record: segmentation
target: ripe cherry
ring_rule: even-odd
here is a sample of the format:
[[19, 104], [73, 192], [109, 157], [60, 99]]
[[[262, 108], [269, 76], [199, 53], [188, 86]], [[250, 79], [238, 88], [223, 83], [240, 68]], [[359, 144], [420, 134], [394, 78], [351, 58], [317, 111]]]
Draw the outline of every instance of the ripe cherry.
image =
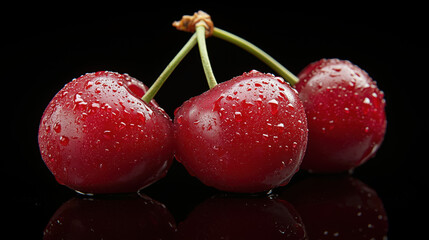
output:
[[317, 172], [336, 172], [350, 170], [362, 164], [375, 155], [383, 140], [386, 127], [385, 102], [383, 92], [379, 90], [376, 84], [365, 71], [348, 61], [333, 59], [323, 59], [307, 66], [298, 76], [300, 80], [295, 86], [304, 105], [308, 120], [309, 137], [308, 148], [301, 168]]
[[140, 99], [148, 88], [144, 84], [126, 74], [103, 71], [84, 75], [65, 85], [49, 103], [42, 117], [39, 129], [39, 146], [43, 160], [58, 182], [80, 192], [89, 193], [100, 193], [133, 192], [150, 185], [164, 176], [172, 162], [174, 145], [173, 126], [171, 119], [153, 100], [148, 104]]
[[208, 91], [185, 102], [181, 107], [176, 110], [175, 117], [176, 159], [184, 165], [190, 173], [200, 179], [203, 183], [221, 190], [235, 192], [256, 192], [267, 191], [275, 187], [287, 184], [291, 178], [298, 170], [305, 152], [307, 141], [307, 123], [303, 106], [296, 92], [281, 78], [253, 70], [230, 80], [219, 84]]

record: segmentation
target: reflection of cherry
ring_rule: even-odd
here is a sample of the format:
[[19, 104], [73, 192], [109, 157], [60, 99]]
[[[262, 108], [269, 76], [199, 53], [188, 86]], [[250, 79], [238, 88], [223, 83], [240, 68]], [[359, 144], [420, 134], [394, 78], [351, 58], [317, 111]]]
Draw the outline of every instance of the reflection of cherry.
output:
[[284, 190], [280, 195], [281, 198], [291, 202], [297, 210], [301, 216], [305, 225], [309, 239], [346, 239], [350, 240], [373, 239], [385, 239], [388, 227], [387, 217], [381, 200], [377, 195], [375, 191], [360, 181], [351, 177], [345, 176], [321, 176], [311, 178], [297, 183], [289, 188]]
[[64, 88], [60, 90], [48, 105], [42, 117], [39, 129], [39, 145], [43, 159], [59, 183], [81, 192], [92, 193], [135, 192], [139, 189], [149, 185], [164, 176], [173, 159], [173, 128], [171, 119], [153, 100], [148, 104], [140, 99], [148, 88], [137, 80], [125, 74], [103, 71], [84, 75], [67, 84]]
[[175, 112], [176, 158], [185, 166], [190, 173], [198, 178], [204, 183], [224, 191], [241, 192], [254, 192], [267, 191], [275, 187], [287, 184], [298, 169], [304, 155], [307, 141], [307, 130], [305, 112], [296, 92], [281, 78], [253, 70], [230, 80], [219, 84], [208, 91], [187, 101]]
[[263, 198], [227, 197], [219, 196], [210, 199], [197, 206], [184, 222], [179, 225], [179, 231], [180, 239], [185, 239], [189, 240], [196, 239], [268, 239], [272, 240], [279, 239], [306, 239], [306, 234], [301, 219], [290, 203], [283, 200], [271, 199], [267, 197]]
[[89, 239], [172, 239], [176, 231], [174, 219], [163, 204], [155, 201], [146, 196], [141, 197], [135, 196], [126, 197], [122, 196], [122, 198], [100, 199], [85, 199], [75, 198], [68, 201], [61, 206], [52, 217], [45, 229], [44, 234], [44, 239], [78, 239], [82, 240]]
[[302, 168], [317, 172], [331, 172], [346, 171], [358, 166], [374, 156], [383, 140], [386, 126], [385, 103], [383, 92], [378, 89], [376, 83], [370, 78], [366, 72], [350, 62], [336, 59], [323, 59], [306, 67], [299, 75], [300, 80], [295, 86], [304, 105], [308, 120], [309, 135], [308, 148], [302, 164]]

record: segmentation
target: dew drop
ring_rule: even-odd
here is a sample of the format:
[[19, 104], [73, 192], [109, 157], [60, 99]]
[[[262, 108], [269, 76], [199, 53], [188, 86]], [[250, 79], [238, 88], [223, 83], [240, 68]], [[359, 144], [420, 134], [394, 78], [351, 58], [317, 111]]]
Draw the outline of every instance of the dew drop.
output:
[[274, 99], [273, 99], [268, 102], [269, 106], [270, 104], [271, 110], [272, 115], [273, 115], [277, 114], [278, 110], [278, 101]]
[[241, 122], [243, 119], [242, 113], [237, 111], [236, 113], [235, 111], [235, 121], [237, 122]]
[[280, 123], [275, 126], [278, 128], [279, 132], [282, 132], [280, 133], [284, 132], [285, 127], [283, 123]]
[[292, 144], [292, 148], [295, 149], [297, 147], [298, 143], [297, 142], [293, 142]]
[[350, 111], [350, 109], [346, 107], [344, 109], [345, 113], [349, 113]]
[[331, 69], [335, 70], [333, 71], [339, 72], [343, 69], [339, 67], [335, 67]]
[[121, 130], [125, 128], [126, 127], [126, 123], [122, 122], [120, 122], [118, 126], [118, 129]]
[[98, 103], [92, 103], [91, 106], [93, 108], [100, 108], [100, 104]]
[[59, 140], [61, 145], [63, 146], [67, 146], [69, 143], [69, 138], [65, 136], [61, 136]]
[[275, 78], [279, 83], [284, 84], [285, 82], [285, 80], [283, 78], [279, 77], [275, 77]]
[[335, 120], [330, 120], [329, 123], [329, 130], [333, 130], [335, 128], [334, 121]]
[[76, 94], [75, 97], [74, 102], [77, 104], [83, 102], [84, 102], [84, 101], [81, 96], [80, 94]]
[[146, 120], [146, 118], [144, 114], [145, 113], [143, 113], [139, 111], [137, 111], [137, 113], [141, 122], [143, 123], [141, 124], [145, 124]]
[[262, 134], [264, 140], [268, 140], [269, 136], [268, 134]]
[[105, 130], [103, 133], [103, 137], [108, 140], [111, 139], [112, 139], [112, 132], [109, 130]]
[[218, 111], [220, 108], [220, 102], [224, 97], [222, 94], [214, 103], [213, 111]]
[[56, 133], [60, 133], [61, 131], [61, 127], [60, 123], [55, 123], [53, 127], [53, 128]]
[[370, 99], [366, 97], [363, 102], [363, 103], [367, 104], [371, 104], [371, 103]]
[[365, 127], [364, 132], [367, 133], [369, 132], [369, 127], [367, 127], [369, 126]]

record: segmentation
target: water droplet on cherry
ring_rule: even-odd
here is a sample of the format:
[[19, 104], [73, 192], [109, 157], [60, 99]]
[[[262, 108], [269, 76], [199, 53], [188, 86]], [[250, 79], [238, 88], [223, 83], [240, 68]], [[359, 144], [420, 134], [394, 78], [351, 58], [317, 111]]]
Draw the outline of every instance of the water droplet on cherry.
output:
[[262, 134], [264, 140], [268, 140], [269, 136], [268, 134]]
[[103, 133], [103, 137], [108, 140], [112, 139], [112, 132], [109, 130], [105, 130]]
[[126, 123], [122, 122], [120, 122], [118, 126], [118, 129], [121, 130], [125, 128], [126, 127]]
[[238, 112], [233, 113], [235, 114], [235, 121], [237, 122], [241, 122], [243, 119], [242, 113], [237, 111]]
[[143, 113], [139, 111], [137, 111], [137, 113], [141, 122], [143, 123], [141, 124], [145, 124], [146, 120], [146, 118], [144, 114], [145, 113]]
[[344, 109], [345, 113], [350, 113], [350, 109], [346, 107]]
[[53, 127], [53, 128], [56, 133], [60, 133], [61, 131], [61, 127], [60, 123], [55, 123]]
[[268, 104], [270, 105], [271, 109], [271, 114], [275, 115], [276, 113], [277, 115], [278, 109], [278, 104], [279, 104], [277, 100], [273, 99], [269, 101]]
[[67, 146], [69, 143], [69, 138], [65, 136], [61, 136], [59, 140], [61, 145], [63, 146]]
[[298, 143], [297, 142], [293, 142], [292, 144], [292, 148], [295, 149], [297, 147]]
[[88, 89], [93, 86], [94, 82], [90, 81], [88, 81], [87, 86], [86, 84], [85, 89]]

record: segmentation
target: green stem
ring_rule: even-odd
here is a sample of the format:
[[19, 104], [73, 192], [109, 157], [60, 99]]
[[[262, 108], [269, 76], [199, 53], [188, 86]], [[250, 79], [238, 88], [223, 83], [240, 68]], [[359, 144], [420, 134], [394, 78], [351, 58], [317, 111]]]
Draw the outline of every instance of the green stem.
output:
[[142, 98], [142, 100], [148, 103], [152, 100], [161, 87], [174, 70], [182, 60], [190, 51], [196, 44], [197, 42], [197, 34], [193, 34], [192, 36], [168, 65], [148, 90]]
[[224, 30], [215, 27], [213, 32], [213, 36], [214, 36], [227, 41], [240, 47], [252, 54], [262, 61], [270, 67], [293, 86], [300, 80], [293, 74], [272, 57], [256, 46], [246, 40]]
[[207, 49], [206, 45], [205, 34], [206, 29], [204, 25], [198, 25], [200, 26], [196, 26], [196, 31], [199, 49], [201, 60], [206, 77], [208, 84], [210, 89], [216, 86], [217, 84], [215, 77], [213, 73], [208, 55]]

